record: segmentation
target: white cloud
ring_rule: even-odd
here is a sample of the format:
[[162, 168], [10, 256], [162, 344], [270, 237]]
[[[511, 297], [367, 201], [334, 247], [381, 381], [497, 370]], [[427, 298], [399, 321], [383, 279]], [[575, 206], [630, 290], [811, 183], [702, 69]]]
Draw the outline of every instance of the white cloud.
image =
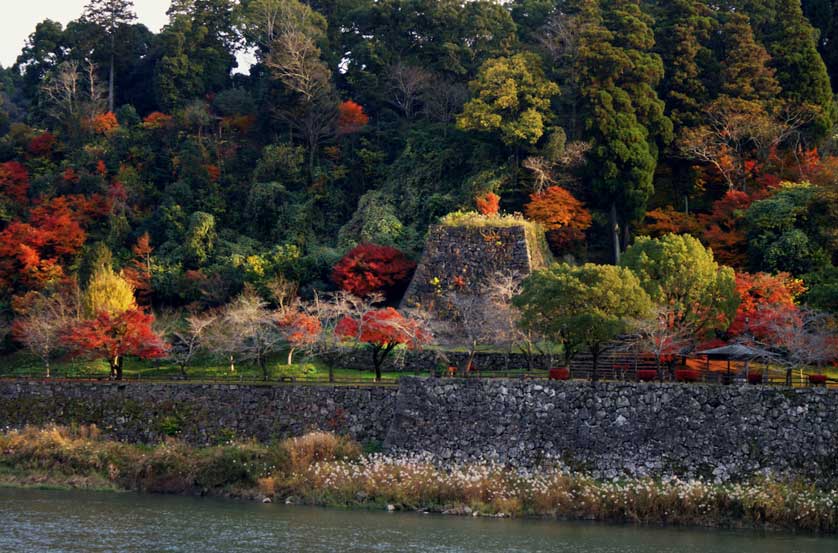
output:
[[[14, 64], [28, 37], [35, 29], [37, 23], [47, 19], [58, 21], [64, 25], [80, 16], [88, 0], [2, 0], [3, 6], [2, 16], [0, 16], [0, 63], [4, 68]], [[168, 22], [166, 12], [170, 4], [170, 0], [134, 0], [135, 9], [139, 22], [143, 24], [156, 33]], [[252, 62], [252, 56], [239, 55], [239, 66], [236, 71], [247, 73], [249, 66]]]
[[[12, 65], [22, 49], [28, 36], [34, 31], [37, 23], [46, 19], [52, 19], [65, 25], [70, 21], [79, 17], [88, 0], [5, 0], [2, 17], [0, 17], [0, 63], [5, 67]], [[135, 0], [135, 9], [139, 20], [153, 31], [157, 31], [168, 21], [165, 14], [171, 0]]]

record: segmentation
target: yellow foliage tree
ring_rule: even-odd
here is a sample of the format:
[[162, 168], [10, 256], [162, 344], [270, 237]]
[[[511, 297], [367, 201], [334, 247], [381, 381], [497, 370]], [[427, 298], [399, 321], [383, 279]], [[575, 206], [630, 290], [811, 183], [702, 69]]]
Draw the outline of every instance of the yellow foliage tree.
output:
[[115, 273], [110, 267], [105, 266], [97, 269], [91, 277], [83, 298], [84, 313], [88, 317], [94, 317], [105, 311], [112, 316], [137, 308], [133, 286], [120, 274]]

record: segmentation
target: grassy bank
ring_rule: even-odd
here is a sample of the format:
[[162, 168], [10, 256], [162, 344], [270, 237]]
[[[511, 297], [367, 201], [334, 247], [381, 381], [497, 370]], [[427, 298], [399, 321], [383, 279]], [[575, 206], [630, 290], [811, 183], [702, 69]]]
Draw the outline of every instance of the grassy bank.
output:
[[423, 458], [394, 458], [378, 454], [364, 454], [360, 445], [328, 433], [316, 433], [270, 445], [239, 441], [213, 447], [195, 448], [174, 440], [150, 447], [103, 440], [95, 427], [66, 428], [50, 427], [0, 433], [0, 484], [6, 485], [143, 491], [154, 493], [202, 494], [347, 507], [383, 508], [389, 504], [399, 509], [464, 514], [549, 517], [649, 524], [771, 528], [831, 532], [838, 530], [838, 490], [821, 490], [809, 484], [761, 479], [746, 483], [722, 485], [699, 481], [638, 479], [602, 482], [585, 475], [554, 469], [518, 471], [491, 464], [443, 467]]

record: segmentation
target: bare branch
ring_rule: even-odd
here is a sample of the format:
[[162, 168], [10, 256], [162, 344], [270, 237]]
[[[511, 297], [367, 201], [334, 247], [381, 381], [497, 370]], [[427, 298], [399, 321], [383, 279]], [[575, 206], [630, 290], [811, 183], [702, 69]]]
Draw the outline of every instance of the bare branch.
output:
[[404, 114], [407, 119], [412, 119], [415, 105], [422, 92], [427, 88], [432, 81], [432, 74], [423, 68], [407, 65], [400, 62], [389, 67], [387, 71], [391, 94], [393, 104]]

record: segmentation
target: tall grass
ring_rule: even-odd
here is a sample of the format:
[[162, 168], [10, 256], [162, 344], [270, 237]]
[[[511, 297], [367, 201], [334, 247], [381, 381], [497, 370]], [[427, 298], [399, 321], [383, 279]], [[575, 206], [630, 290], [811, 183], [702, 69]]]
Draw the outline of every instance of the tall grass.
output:
[[74, 487], [105, 487], [163, 493], [202, 493], [254, 498], [289, 498], [312, 504], [351, 506], [382, 506], [390, 503], [401, 509], [456, 513], [474, 512], [485, 515], [534, 516], [624, 522], [713, 526], [752, 526], [827, 532], [838, 531], [838, 489], [821, 489], [805, 482], [788, 482], [763, 477], [750, 482], [721, 484], [698, 480], [644, 478], [606, 481], [556, 468], [517, 470], [491, 463], [446, 466], [424, 456], [362, 455], [359, 444], [331, 433], [317, 432], [269, 445], [248, 441], [198, 449], [172, 439], [151, 447], [104, 440], [95, 426], [71, 428], [53, 426], [0, 433], [0, 482], [15, 484], [59, 484]]
[[604, 481], [559, 469], [543, 469], [535, 471], [518, 471], [489, 463], [443, 468], [424, 458], [397, 458], [375, 455], [357, 461], [314, 464], [294, 480], [298, 491], [322, 502], [352, 505], [356, 502], [360, 492], [365, 501], [393, 503], [407, 509], [423, 509], [465, 512], [464, 506], [483, 514], [529, 515], [548, 516], [564, 519], [591, 519], [603, 521], [712, 526], [762, 526], [830, 532], [838, 530], [838, 490], [822, 490], [808, 484], [760, 478], [748, 483], [720, 484], [697, 480], [639, 478], [627, 480]]
[[302, 436], [285, 440], [280, 446], [287, 452], [288, 468], [291, 472], [301, 472], [318, 463], [357, 458], [361, 456], [361, 448], [356, 442], [329, 432], [313, 432]]

